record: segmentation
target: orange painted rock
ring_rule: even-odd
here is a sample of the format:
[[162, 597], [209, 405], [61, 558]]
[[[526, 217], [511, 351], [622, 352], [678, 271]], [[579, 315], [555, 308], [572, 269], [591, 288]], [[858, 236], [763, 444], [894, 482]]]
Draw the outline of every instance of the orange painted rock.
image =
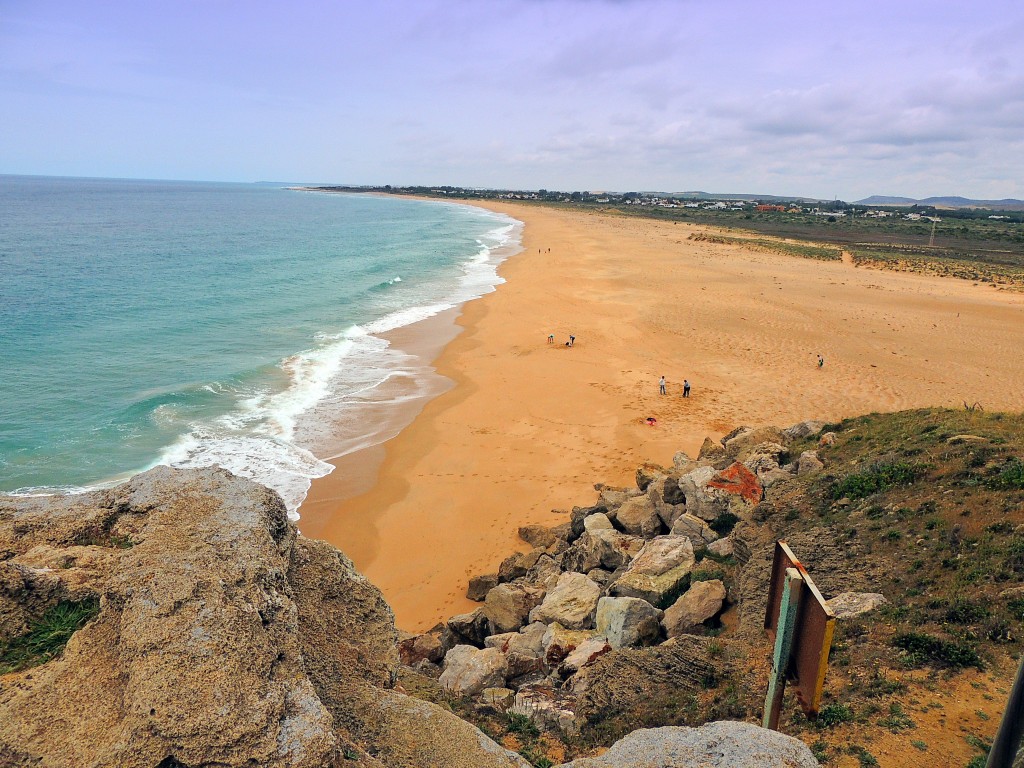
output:
[[706, 485], [730, 493], [738, 495], [751, 504], [757, 504], [764, 496], [764, 489], [757, 476], [739, 462], [735, 462], [714, 476]]

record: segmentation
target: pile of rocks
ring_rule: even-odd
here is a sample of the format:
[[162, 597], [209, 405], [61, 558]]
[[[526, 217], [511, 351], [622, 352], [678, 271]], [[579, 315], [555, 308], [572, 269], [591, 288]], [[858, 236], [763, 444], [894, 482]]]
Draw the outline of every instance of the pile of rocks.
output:
[[747, 520], [772, 484], [824, 467], [815, 451], [805, 451], [792, 461], [788, 446], [795, 440], [819, 434], [822, 422], [805, 422], [786, 429], [740, 427], [716, 442], [706, 439], [696, 460], [679, 452], [668, 469], [646, 463], [636, 470], [636, 488], [626, 489], [598, 486], [599, 497], [593, 506], [573, 508], [568, 521], [556, 527], [526, 526], [518, 534], [533, 549], [507, 557], [496, 573], [472, 578], [466, 596], [483, 604], [475, 611], [453, 617], [425, 633], [404, 637], [398, 646], [403, 663], [437, 678], [452, 695], [476, 697], [481, 705], [522, 712], [569, 733], [578, 726], [570, 704], [578, 673], [604, 655], [638, 647], [657, 645], [707, 631], [731, 602], [723, 581], [691, 579], [698, 561], [706, 557], [722, 561], [733, 553], [733, 539], [727, 533], [737, 521]]

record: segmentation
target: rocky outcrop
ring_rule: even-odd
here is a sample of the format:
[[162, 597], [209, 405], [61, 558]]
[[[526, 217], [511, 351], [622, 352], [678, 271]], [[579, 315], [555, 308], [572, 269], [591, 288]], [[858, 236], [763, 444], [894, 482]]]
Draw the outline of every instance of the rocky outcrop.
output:
[[[13, 626], [70, 597], [98, 599], [98, 615], [72, 635], [59, 657], [27, 670], [0, 676], [0, 754], [5, 765], [165, 767], [187, 765], [252, 766], [526, 766], [524, 762], [448, 712], [392, 691], [398, 662], [397, 637], [391, 612], [377, 589], [356, 572], [346, 557], [330, 546], [298, 536], [279, 497], [267, 489], [218, 469], [180, 470], [157, 468], [113, 489], [70, 498], [0, 499], [0, 551], [5, 572], [30, 570], [21, 583], [33, 596], [22, 603], [16, 591], [2, 607], [6, 617], [19, 605], [21, 619], [5, 619], [0, 626]], [[32, 574], [43, 557], [61, 557], [69, 566], [40, 581]]]
[[696, 728], [672, 726], [662, 728], [637, 730], [618, 741], [601, 757], [583, 758], [564, 764], [561, 768], [711, 768], [817, 768], [818, 764], [807, 746], [797, 739], [747, 723], [739, 722], [715, 722]]

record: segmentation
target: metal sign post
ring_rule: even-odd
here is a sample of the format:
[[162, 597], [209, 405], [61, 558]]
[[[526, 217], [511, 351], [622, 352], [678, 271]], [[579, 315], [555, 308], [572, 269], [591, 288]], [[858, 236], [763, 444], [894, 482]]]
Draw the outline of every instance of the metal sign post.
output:
[[[830, 649], [835, 626], [835, 615], [827, 605], [810, 576], [785, 542], [780, 540], [776, 542], [765, 622], [765, 629], [775, 642], [772, 676], [765, 708], [764, 727], [777, 728], [780, 705], [786, 679], [792, 680], [797, 698], [804, 712], [810, 716], [815, 716], [820, 705]], [[789, 572], [794, 570], [801, 579], [798, 583]]]
[[787, 568], [781, 602], [772, 663], [772, 668], [764, 710], [763, 727], [772, 730], [778, 729], [781, 706], [784, 694], [787, 670], [792, 649], [800, 600], [800, 595], [803, 579], [797, 568]]

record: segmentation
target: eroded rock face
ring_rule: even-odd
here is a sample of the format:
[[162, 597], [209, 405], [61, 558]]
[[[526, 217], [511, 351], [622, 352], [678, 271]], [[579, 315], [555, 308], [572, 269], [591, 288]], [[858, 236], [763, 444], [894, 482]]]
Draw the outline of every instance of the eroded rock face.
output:
[[[357, 755], [361, 766], [381, 768], [385, 765], [526, 766], [451, 713], [391, 691], [399, 659], [392, 613], [377, 590], [334, 547], [298, 536], [280, 499], [271, 491], [219, 469], [173, 470], [163, 467], [146, 473], [117, 488], [70, 498], [0, 499], [0, 557], [5, 571], [19, 568], [19, 560], [67, 563], [41, 602], [81, 595], [99, 597], [99, 614], [71, 637], [62, 654], [44, 665], [0, 677], [0, 763], [70, 768], [87, 765], [150, 768], [160, 765], [285, 766], [320, 768], [353, 764], [345, 755]], [[433, 723], [420, 745], [407, 745], [411, 721]]]
[[583, 758], [564, 764], [558, 768], [691, 768], [698, 765], [702, 768], [817, 768], [818, 764], [807, 746], [797, 739], [744, 722], [721, 721], [694, 728], [672, 726], [634, 731], [617, 742], [601, 757]]

